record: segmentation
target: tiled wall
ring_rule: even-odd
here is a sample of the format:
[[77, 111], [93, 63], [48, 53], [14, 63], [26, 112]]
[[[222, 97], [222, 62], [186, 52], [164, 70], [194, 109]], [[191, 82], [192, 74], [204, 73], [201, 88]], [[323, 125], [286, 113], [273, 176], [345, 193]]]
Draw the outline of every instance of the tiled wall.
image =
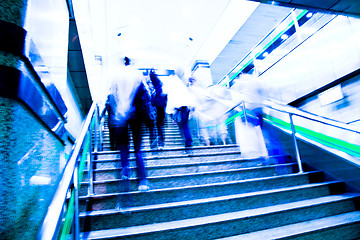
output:
[[[41, 118], [35, 114], [34, 108], [29, 107], [23, 99], [18, 96], [20, 90], [26, 95], [25, 100], [34, 98], [33, 92], [21, 85], [22, 78], [26, 75], [29, 82], [33, 81], [37, 74], [34, 74], [34, 65], [28, 53], [30, 45], [26, 43], [25, 38], [29, 33], [24, 27], [30, 3], [43, 1], [12, 0], [0, 1], [0, 123], [0, 239], [35, 239], [41, 224], [60, 180], [64, 158], [64, 140], [54, 134]], [[67, 73], [66, 64], [68, 31], [66, 27], [63, 36], [65, 46], [63, 50], [65, 69], [62, 80], [58, 78], [57, 81], [67, 82]], [[49, 110], [48, 106], [43, 105], [43, 100], [35, 103], [44, 111]], [[66, 6], [62, 15], [68, 20]], [[47, 4], [54, 3], [54, 1], [46, 1]], [[65, 5], [65, 1], [57, 1]], [[67, 25], [66, 20], [63, 24]]]
[[0, 238], [5, 239], [35, 239], [37, 232], [58, 184], [60, 173], [60, 157], [64, 147], [62, 143], [52, 134], [48, 132], [40, 122], [25, 108], [15, 100], [4, 98], [0, 98], [0, 140], [0, 207], [1, 211], [0, 218]]

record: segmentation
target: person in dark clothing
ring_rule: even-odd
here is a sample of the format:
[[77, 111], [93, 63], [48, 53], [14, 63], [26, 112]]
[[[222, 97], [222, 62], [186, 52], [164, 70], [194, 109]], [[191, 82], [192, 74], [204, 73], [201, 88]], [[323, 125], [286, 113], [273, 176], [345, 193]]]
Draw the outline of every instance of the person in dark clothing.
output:
[[118, 178], [122, 180], [120, 184], [120, 188], [124, 188], [125, 192], [130, 191], [130, 185], [128, 180], [130, 179], [129, 152], [129, 126], [131, 131], [134, 144], [134, 149], [136, 160], [136, 167], [138, 182], [138, 191], [145, 191], [149, 190], [149, 186], [147, 178], [147, 172], [141, 150], [141, 144], [142, 138], [140, 130], [141, 130], [141, 124], [145, 122], [144, 112], [146, 108], [143, 100], [142, 100], [146, 90], [144, 87], [142, 74], [137, 70], [130, 66], [129, 65], [131, 60], [125, 57], [124, 61], [125, 67], [113, 71], [111, 93], [108, 98], [107, 105], [109, 116], [109, 128], [112, 127], [110, 137], [112, 140], [112, 145], [115, 150], [120, 150], [120, 160], [118, 168], [122, 170], [118, 173]]
[[150, 148], [154, 150], [157, 146], [155, 130], [156, 115], [157, 115], [155, 106], [153, 106], [152, 97], [152, 93], [154, 90], [151, 82], [144, 79], [142, 83], [143, 87], [142, 98], [143, 106], [144, 106], [143, 110], [142, 119], [149, 131], [150, 143]]
[[150, 79], [155, 89], [155, 93], [152, 99], [153, 104], [156, 108], [156, 124], [158, 136], [158, 145], [159, 149], [164, 149], [165, 137], [163, 128], [164, 124], [165, 114], [165, 110], [167, 103], [167, 95], [163, 93], [162, 88], [162, 83], [158, 77], [153, 70], [151, 71], [150, 72]]
[[130, 174], [129, 167], [129, 135], [128, 124], [131, 131], [134, 144], [134, 149], [136, 160], [136, 168], [138, 180], [138, 191], [149, 191], [149, 184], [147, 178], [147, 173], [144, 161], [141, 150], [142, 139], [141, 128], [141, 123], [147, 123], [149, 117], [146, 104], [148, 95], [147, 91], [143, 82], [143, 78], [139, 72], [131, 67], [129, 58], [125, 57], [124, 59], [124, 63], [126, 67], [123, 70], [125, 74], [120, 77], [122, 82], [126, 83], [134, 83], [131, 81], [135, 81], [136, 83], [135, 87], [131, 88], [123, 87], [130, 90], [134, 93], [133, 98], [128, 102], [130, 106], [128, 107], [127, 122], [126, 128], [119, 132], [118, 139], [120, 142], [121, 159], [122, 173], [122, 177], [129, 178]]
[[110, 94], [108, 95], [106, 103], [105, 102], [105, 107], [101, 115], [102, 118], [105, 114], [106, 111], [108, 114], [108, 123], [110, 142], [110, 149], [113, 151], [119, 150], [120, 147], [117, 136], [118, 129], [120, 126], [120, 122], [116, 118], [117, 98], [116, 94], [117, 90], [112, 89]]
[[177, 122], [178, 125], [181, 130], [183, 137], [185, 140], [185, 147], [191, 147], [192, 145], [192, 139], [188, 123], [189, 119], [190, 110], [189, 107], [183, 106], [181, 107], [176, 109], [176, 111], [175, 115], [177, 115], [177, 118], [180, 118]]
[[[149, 120], [148, 111], [146, 104], [151, 99], [145, 99], [149, 97], [149, 96], [145, 87], [143, 83], [140, 83], [136, 93], [132, 104], [132, 108], [130, 113], [129, 124], [132, 134], [134, 145], [134, 150], [136, 158], [137, 169], [137, 174], [139, 181], [139, 190], [141, 191], [148, 190], [149, 186], [148, 187], [147, 175], [143, 158], [141, 150], [142, 139], [141, 126], [144, 123]], [[123, 160], [123, 168], [129, 165], [128, 161], [124, 162]]]

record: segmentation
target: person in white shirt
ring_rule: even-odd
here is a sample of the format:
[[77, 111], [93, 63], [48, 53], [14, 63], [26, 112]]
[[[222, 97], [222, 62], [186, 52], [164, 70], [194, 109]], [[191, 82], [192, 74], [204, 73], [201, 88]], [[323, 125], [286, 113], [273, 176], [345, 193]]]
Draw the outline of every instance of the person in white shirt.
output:
[[192, 147], [192, 139], [188, 123], [190, 111], [194, 109], [195, 102], [194, 97], [191, 92], [186, 85], [188, 79], [184, 75], [182, 70], [177, 69], [174, 75], [169, 76], [164, 87], [164, 91], [168, 96], [167, 104], [166, 109], [166, 113], [171, 114], [174, 120], [178, 125], [182, 133], [183, 139], [184, 137], [185, 147]]

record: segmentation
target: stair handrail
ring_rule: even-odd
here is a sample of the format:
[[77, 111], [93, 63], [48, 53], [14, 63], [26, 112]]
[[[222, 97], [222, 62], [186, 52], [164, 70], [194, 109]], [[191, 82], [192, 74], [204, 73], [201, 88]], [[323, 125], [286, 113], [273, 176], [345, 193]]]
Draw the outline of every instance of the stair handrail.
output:
[[[52, 202], [48, 208], [48, 210], [38, 234], [38, 239], [56, 239], [58, 234], [63, 213], [68, 195], [72, 185], [73, 185], [75, 194], [74, 213], [73, 230], [74, 239], [79, 239], [80, 235], [79, 226], [78, 192], [79, 181], [78, 176], [78, 171], [79, 157], [85, 141], [91, 129], [92, 122], [95, 120], [95, 136], [97, 135], [99, 119], [99, 111], [97, 103], [93, 102], [87, 115], [85, 120], [82, 125], [80, 133], [71, 151], [70, 157], [64, 169], [61, 181], [60, 181]], [[97, 149], [96, 145], [99, 143], [96, 139], [94, 148]], [[92, 148], [90, 143], [89, 151], [91, 155]], [[92, 165], [91, 161], [92, 157], [90, 157], [89, 165]], [[90, 178], [90, 182], [94, 181]]]
[[[265, 98], [261, 103], [262, 107], [266, 107], [277, 111], [293, 115], [294, 116], [298, 116], [310, 120], [318, 122], [335, 127], [357, 133], [360, 133], [360, 128], [356, 126], [347, 124], [347, 123], [331, 119], [312, 113], [301, 110], [291, 106], [280, 103], [272, 99]], [[245, 103], [251, 103], [250, 101], [246, 101], [243, 99], [241, 99], [232, 106], [228, 108], [220, 114], [221, 116], [226, 114]], [[221, 99], [215, 96], [207, 96], [219, 102], [223, 102], [225, 106], [225, 104]], [[240, 92], [241, 94], [250, 95], [246, 93]], [[226, 103], [228, 106], [228, 101]]]
[[316, 114], [304, 111], [288, 105], [284, 105], [277, 103], [274, 102], [270, 100], [267, 100], [264, 104], [265, 107], [279, 111], [301, 117], [310, 120], [318, 122], [335, 127], [345, 130], [357, 133], [360, 133], [360, 128], [356, 126], [347, 124], [347, 123], [327, 118], [321, 116]]
[[[295, 126], [293, 122], [293, 116], [301, 117], [306, 119], [324, 124], [341, 129], [349, 131], [356, 133], [360, 133], [360, 128], [355, 126], [346, 124], [346, 123], [323, 117], [319, 115], [312, 113], [307, 112], [296, 108], [276, 101], [268, 98], [262, 98], [256, 103], [260, 106], [284, 113], [288, 114], [291, 128], [291, 132], [295, 151], [295, 154], [299, 170], [299, 174], [303, 172], [300, 154], [299, 148], [297, 142]], [[239, 93], [245, 95], [245, 97], [240, 99], [237, 103], [223, 111], [219, 116], [222, 116], [239, 107], [243, 113], [245, 121], [247, 121], [246, 110], [246, 103], [254, 103], [249, 101], [245, 101], [246, 97], [252, 95], [248, 93], [241, 92]], [[229, 105], [227, 101], [225, 103], [222, 99], [215, 96], [206, 96], [222, 103], [227, 106]]]

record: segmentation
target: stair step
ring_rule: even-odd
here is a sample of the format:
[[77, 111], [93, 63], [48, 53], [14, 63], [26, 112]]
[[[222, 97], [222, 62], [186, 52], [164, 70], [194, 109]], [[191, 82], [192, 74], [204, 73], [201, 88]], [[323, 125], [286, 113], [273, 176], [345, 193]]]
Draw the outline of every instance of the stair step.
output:
[[[172, 163], [181, 163], [192, 161], [199, 161], [199, 158], [206, 162], [206, 159], [219, 160], [232, 158], [240, 156], [240, 152], [237, 147], [230, 147], [224, 148], [217, 146], [212, 147], [194, 147], [190, 149], [182, 147], [170, 149], [158, 150], [151, 150], [143, 152], [143, 157], [147, 164], [150, 164], [150, 162], [157, 163], [165, 162]], [[93, 153], [97, 157], [97, 161], [102, 160], [115, 160], [119, 158], [120, 151], [101, 151], [103, 152]], [[130, 161], [135, 159], [134, 152], [130, 152], [129, 157]]]
[[[279, 167], [283, 173], [292, 173], [296, 167], [296, 163], [290, 163], [279, 165], [258, 166], [258, 164], [255, 166], [236, 168], [234, 165], [231, 169], [227, 163], [223, 168], [216, 168], [216, 166], [209, 165], [207, 162], [205, 167], [201, 162], [199, 165], [194, 165], [183, 168], [183, 165], [173, 166], [175, 165], [167, 166], [159, 166], [147, 167], [148, 176], [149, 180], [159, 179], [162, 183], [164, 181], [158, 178], [163, 177], [167, 181], [168, 187], [172, 184], [180, 184], [170, 181], [174, 179], [182, 178], [186, 180], [179, 180], [182, 182], [186, 182], [189, 184], [195, 184], [200, 179], [209, 181], [209, 178], [215, 178], [212, 180], [216, 181], [216, 178], [220, 178], [220, 181], [231, 179], [246, 178], [250, 178], [262, 176], [276, 175]], [[95, 180], [99, 181], [104, 180], [115, 180], [120, 172], [122, 168], [113, 168], [111, 169], [102, 170], [94, 172]], [[136, 168], [131, 168], [131, 177], [136, 179]], [[152, 184], [155, 188], [156, 184], [152, 180]], [[83, 181], [87, 180], [85, 177]]]
[[179, 237], [187, 239], [201, 239], [218, 238], [270, 228], [278, 227], [303, 221], [307, 221], [356, 210], [354, 202], [355, 198], [359, 198], [360, 194], [345, 194], [341, 195], [326, 196], [308, 200], [304, 200], [271, 206], [228, 213], [188, 219], [168, 222], [112, 229], [106, 230], [92, 231], [83, 235], [84, 239], [105, 239], [109, 238], [144, 239], [178, 239]]
[[276, 239], [336, 239], [347, 240], [358, 239], [360, 232], [360, 211], [355, 211], [336, 215], [308, 221], [284, 226], [235, 236], [218, 239], [219, 240], [253, 240]]
[[[191, 157], [183, 156], [176, 156], [167, 158], [149, 157], [145, 157], [145, 162], [147, 167], [177, 166], [184, 165], [182, 166], [200, 164], [206, 165], [213, 164], [218, 165], [228, 162], [232, 162], [236, 165], [239, 161], [246, 163], [245, 166], [256, 166], [260, 163], [269, 164], [277, 164], [281, 160], [288, 159], [288, 156], [274, 156], [267, 159], [259, 158], [243, 158], [237, 153], [230, 152], [226, 154], [199, 154], [195, 156], [189, 156]], [[107, 169], [116, 168], [120, 162], [120, 158], [115, 158], [111, 159], [106, 159], [94, 160], [93, 162], [95, 166], [94, 169]], [[130, 166], [136, 166], [134, 158], [130, 158]], [[289, 161], [282, 161], [285, 162], [291, 162]]]
[[[165, 129], [164, 132], [165, 138], [178, 137], [180, 136], [181, 138], [181, 134], [179, 130], [178, 129], [174, 129], [170, 130]], [[109, 140], [109, 136], [110, 136], [109, 132], [103, 132], [103, 135], [105, 139]], [[142, 134], [143, 132], [142, 136], [145, 137], [149, 137], [150, 135], [151, 134], [147, 131], [143, 131]], [[155, 136], [157, 136], [157, 132], [155, 130]], [[131, 137], [131, 134], [130, 135]]]
[[[154, 150], [144, 151], [145, 156], [155, 156], [159, 158], [167, 157], [168, 159], [170, 156], [175, 157], [180, 157], [197, 155], [199, 153], [206, 153], [207, 155], [211, 155], [211, 153], [218, 153], [235, 152], [239, 154], [240, 154], [240, 149], [238, 145], [232, 144], [230, 145], [224, 145], [202, 146], [196, 146], [189, 148], [181, 147], [168, 149], [158, 150]], [[98, 159], [100, 159], [104, 156], [107, 158], [120, 153], [120, 151], [100, 151], [102, 152], [92, 153], [98, 156]]]
[[[130, 193], [134, 201], [134, 206], [138, 206], [158, 204], [191, 200], [237, 194], [267, 190], [278, 188], [295, 186], [317, 182], [323, 179], [323, 172], [308, 172], [300, 174], [290, 174], [284, 175], [242, 180], [227, 182], [222, 182], [193, 186], [188, 186], [168, 188], [158, 189], [152, 189], [147, 192], [142, 192], [134, 191]], [[92, 206], [92, 210], [97, 210], [114, 209], [117, 203], [119, 197], [126, 195], [126, 193], [118, 193], [116, 186], [119, 186], [114, 184], [114, 188], [112, 193], [101, 194], [97, 194], [93, 196], [80, 196], [80, 211], [85, 211], [85, 202], [89, 200]], [[109, 187], [105, 180], [99, 188], [104, 188], [106, 192]]]
[[[185, 144], [181, 141], [177, 141], [179, 142], [171, 142], [165, 143], [164, 149], [166, 150], [169, 149], [183, 147], [184, 145]], [[152, 150], [150, 146], [152, 145], [149, 143], [142, 143], [142, 147], [141, 145], [142, 151], [148, 151]], [[111, 151], [110, 144], [106, 145], [102, 145], [103, 151]], [[134, 152], [134, 146], [131, 142], [129, 145], [130, 149], [130, 151]]]
[[[164, 128], [165, 137], [168, 134], [174, 134], [179, 135], [181, 134], [178, 127], [176, 126], [172, 127], [169, 127], [171, 128], [165, 127]], [[109, 131], [108, 127], [105, 127], [103, 130], [103, 135], [105, 136], [109, 136]], [[142, 128], [142, 133], [147, 134], [149, 134], [149, 130], [146, 128]], [[157, 130], [154, 131], [157, 132]], [[130, 132], [131, 134], [131, 129]], [[156, 129], [155, 127], [154, 129]]]
[[[183, 143], [183, 139], [180, 135], [179, 137], [175, 137], [165, 138], [165, 144]], [[150, 138], [143, 138], [142, 141], [142, 145], [145, 145], [150, 144]], [[110, 140], [108, 140], [104, 139], [103, 142], [103, 146], [110, 146]], [[131, 139], [129, 142], [129, 145], [133, 145], [133, 141]]]
[[[258, 158], [252, 159], [235, 158], [231, 159], [228, 159], [212, 161], [211, 160], [198, 162], [194, 161], [190, 161], [186, 163], [181, 163], [171, 164], [167, 162], [163, 162], [162, 161], [160, 165], [158, 160], [156, 164], [152, 165], [153, 162], [149, 162], [146, 167], [147, 171], [149, 177], [155, 176], [176, 174], [185, 173], [196, 173], [212, 171], [226, 170], [242, 168], [249, 167], [257, 167], [263, 165], [263, 159]], [[117, 168], [116, 164], [117, 165], [121, 165], [119, 160], [117, 161], [107, 161], [105, 164], [104, 161], [96, 161], [96, 169], [94, 169], [94, 177], [97, 181], [101, 180], [114, 179], [121, 170], [121, 168]], [[130, 169], [133, 174], [133, 177], [135, 177], [136, 171], [135, 172], [136, 165], [133, 160], [130, 164]], [[277, 164], [275, 159], [270, 159], [267, 163], [269, 165], [273, 165]], [[88, 171], [84, 171], [84, 177], [83, 181], [87, 181]], [[278, 171], [285, 169], [286, 165], [282, 166], [280, 164]]]
[[150, 205], [135, 207], [130, 207], [123, 210], [132, 214], [130, 215], [123, 215], [120, 211], [116, 209], [85, 212], [80, 215], [83, 218], [87, 218], [92, 231], [95, 230], [125, 227], [177, 220], [224, 213], [262, 207], [294, 201], [320, 197], [328, 195], [335, 189], [342, 188], [344, 183], [335, 181], [333, 182], [317, 183], [261, 191], [231, 195], [177, 202], [154, 205]]
[[[169, 188], [174, 187], [179, 187], [193, 185], [199, 185], [210, 184], [220, 182], [225, 182], [241, 180], [258, 178], [277, 175], [277, 167], [280, 167], [280, 165], [268, 165], [270, 166], [248, 167], [249, 168], [231, 169], [214, 171], [191, 173], [184, 174], [186, 173], [167, 175], [153, 176], [149, 176], [148, 179], [150, 182], [153, 189]], [[106, 189], [104, 188], [102, 183], [94, 182], [95, 189], [95, 193], [107, 193], [118, 190], [119, 180], [115, 178], [119, 171], [115, 171], [113, 173], [104, 177], [111, 177], [114, 179], [105, 182], [106, 186]], [[295, 163], [291, 163], [287, 164], [283, 164], [282, 166], [284, 173], [292, 173]], [[137, 185], [137, 179], [133, 177], [130, 181], [132, 189], [136, 189]], [[86, 188], [85, 181], [82, 185]], [[99, 192], [105, 190], [107, 192]], [[107, 178], [102, 181], [108, 180]]]
[[[193, 147], [185, 148], [179, 127], [168, 117], [164, 127], [166, 140], [164, 150], [150, 149], [149, 131], [145, 126], [141, 127], [143, 136], [142, 149], [151, 189], [145, 193], [137, 190], [136, 168], [133, 144], [130, 136], [130, 156], [131, 178], [127, 181], [119, 179], [120, 165], [119, 151], [109, 151], [110, 145], [109, 132], [104, 132], [102, 151], [93, 153], [94, 182], [88, 183], [88, 171], [84, 172], [80, 190], [79, 204], [82, 239], [230, 239], [360, 239], [360, 213], [359, 209], [360, 193], [346, 193], [346, 183], [325, 178], [325, 173], [317, 171], [298, 173], [297, 165], [290, 156], [282, 155], [267, 158], [259, 157], [247, 158], [241, 155], [240, 148], [236, 144], [205, 146], [201, 146], [197, 133], [193, 132]], [[88, 195], [89, 186], [94, 186], [94, 195]], [[124, 192], [124, 187], [130, 187], [129, 192]], [[105, 121], [104, 130], [109, 130]], [[284, 144], [285, 149], [292, 143]], [[121, 208], [115, 208], [120, 202]]]

